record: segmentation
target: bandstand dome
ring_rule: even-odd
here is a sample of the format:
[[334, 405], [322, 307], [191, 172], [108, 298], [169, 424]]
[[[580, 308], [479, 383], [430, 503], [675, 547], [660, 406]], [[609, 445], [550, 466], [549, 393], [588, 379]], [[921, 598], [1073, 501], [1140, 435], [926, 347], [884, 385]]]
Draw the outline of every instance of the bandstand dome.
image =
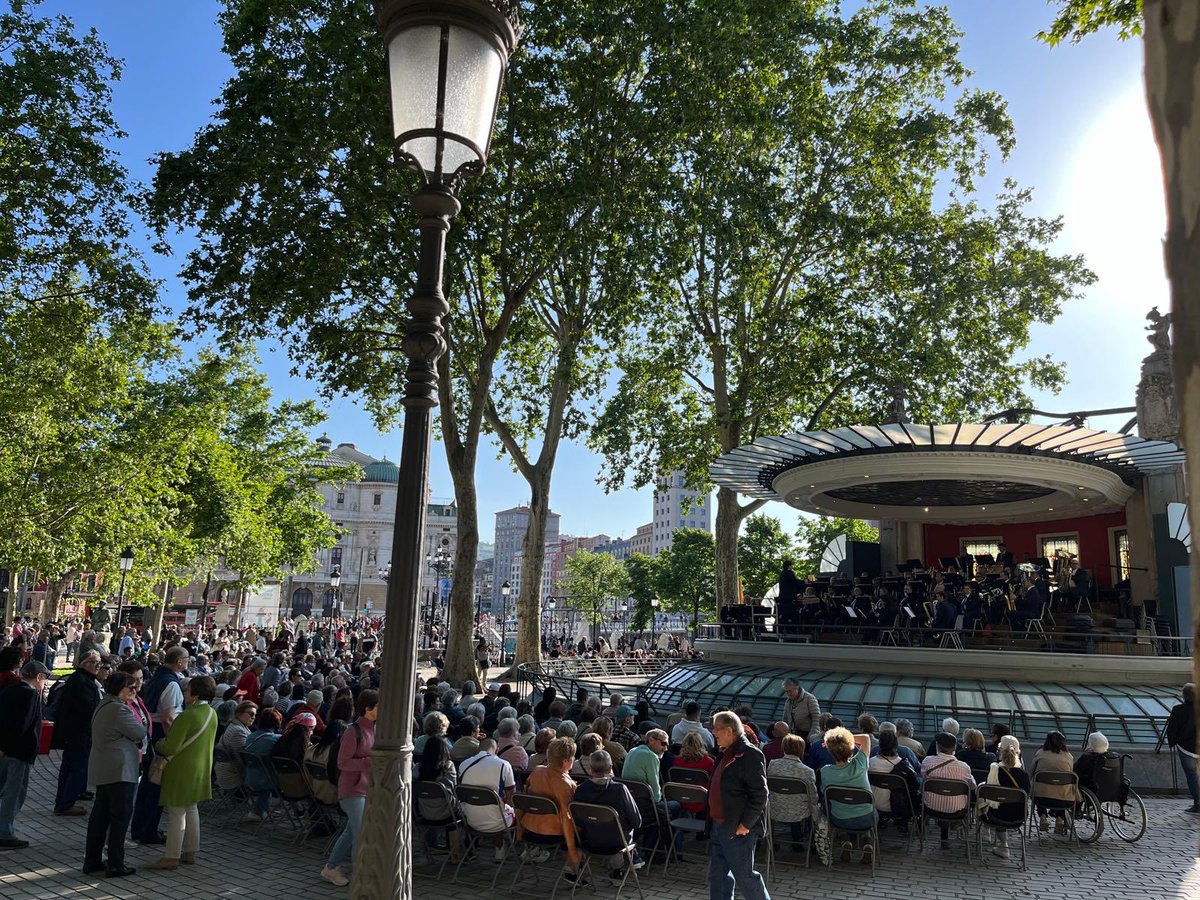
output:
[[709, 468], [713, 482], [751, 497], [781, 501], [807, 512], [866, 520], [877, 519], [934, 523], [1010, 522], [1065, 519], [1123, 509], [1141, 476], [1182, 464], [1184, 452], [1171, 442], [1069, 425], [995, 423], [977, 424], [920, 424], [901, 422], [881, 425], [858, 425], [759, 438], [722, 456]]

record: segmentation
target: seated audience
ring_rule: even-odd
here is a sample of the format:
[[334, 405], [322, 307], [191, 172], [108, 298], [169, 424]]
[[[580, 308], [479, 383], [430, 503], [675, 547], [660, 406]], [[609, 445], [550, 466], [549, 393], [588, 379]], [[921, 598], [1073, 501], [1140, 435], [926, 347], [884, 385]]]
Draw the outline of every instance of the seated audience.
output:
[[[931, 779], [962, 781], [974, 789], [976, 783], [969, 766], [956, 758], [957, 743], [956, 736], [949, 732], [942, 732], [935, 737], [934, 742], [935, 753], [927, 756], [922, 762], [921, 781]], [[943, 796], [939, 794], [925, 793], [922, 800], [926, 807], [936, 813], [955, 814], [967, 809], [969, 802], [969, 796]], [[941, 825], [940, 830], [942, 848], [946, 850], [949, 846], [947, 825]]]
[[1030, 774], [1033, 785], [1033, 796], [1039, 816], [1039, 831], [1049, 832], [1048, 814], [1056, 818], [1055, 833], [1065, 835], [1067, 831], [1064, 810], [1071, 808], [1082, 798], [1076, 787], [1069, 785], [1055, 785], [1039, 784], [1036, 779], [1038, 772], [1059, 772], [1070, 773], [1074, 771], [1074, 759], [1067, 747], [1065, 736], [1057, 731], [1052, 731], [1047, 736], [1042, 747], [1036, 754]]
[[793, 850], [797, 850], [804, 837], [813, 812], [813, 802], [816, 798], [816, 776], [813, 770], [804, 763], [805, 741], [800, 735], [785, 733], [780, 742], [782, 755], [767, 762], [767, 775], [769, 779], [776, 777], [795, 779], [804, 782], [806, 793], [782, 794], [770, 791], [769, 798], [772, 823], [788, 823], [790, 830]]
[[[870, 785], [867, 776], [869, 756], [858, 749], [850, 732], [842, 727], [834, 727], [824, 734], [824, 748], [834, 761], [821, 769], [821, 788], [823, 792], [834, 786], [859, 788], [870, 794]], [[853, 804], [833, 802], [828, 804], [827, 812], [831, 828], [840, 831], [864, 828], [879, 821], [873, 803]], [[857, 832], [861, 842], [861, 862], [866, 865], [872, 864], [874, 849], [866, 832]], [[847, 833], [841, 847], [841, 860], [849, 863], [854, 846]]]

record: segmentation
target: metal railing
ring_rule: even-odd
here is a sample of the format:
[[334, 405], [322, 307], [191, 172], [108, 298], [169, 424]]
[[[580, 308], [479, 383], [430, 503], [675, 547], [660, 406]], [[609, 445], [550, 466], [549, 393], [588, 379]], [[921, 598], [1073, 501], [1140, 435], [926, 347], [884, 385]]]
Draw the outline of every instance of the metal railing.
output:
[[[1030, 631], [994, 629], [989, 635], [981, 629], [936, 629], [918, 626], [894, 627], [875, 625], [787, 625], [780, 632], [777, 627], [756, 623], [713, 623], [700, 625], [700, 639], [776, 643], [864, 644], [872, 645], [937, 648], [942, 634], [954, 634], [964, 649], [1031, 652], [1064, 652], [1103, 655], [1123, 655], [1168, 658], [1186, 658], [1192, 656], [1193, 640], [1189, 637], [1136, 634], [1125, 632], [1075, 631], [1051, 627]], [[986, 639], [986, 646], [969, 646], [976, 637]]]
[[581, 687], [603, 698], [612, 693], [635, 694], [639, 699], [643, 697], [646, 683], [664, 671], [686, 660], [671, 658], [598, 658], [564, 657], [519, 665], [516, 670], [517, 687], [520, 692], [530, 688], [540, 695], [546, 687], [553, 686], [559, 696], [569, 703], [574, 699], [577, 689]]

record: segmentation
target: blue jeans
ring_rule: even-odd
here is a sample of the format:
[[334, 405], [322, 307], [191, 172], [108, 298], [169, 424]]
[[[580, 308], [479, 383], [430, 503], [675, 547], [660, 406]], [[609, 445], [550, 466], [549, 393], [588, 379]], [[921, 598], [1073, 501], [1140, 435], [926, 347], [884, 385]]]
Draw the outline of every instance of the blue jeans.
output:
[[1194, 804], [1200, 806], [1200, 779], [1198, 779], [1197, 764], [1197, 759], [1194, 757], [1190, 757], [1182, 752], [1176, 751], [1183, 769], [1186, 783]]
[[733, 900], [735, 885], [747, 900], [770, 900], [761, 874], [755, 869], [754, 860], [757, 838], [754, 833], [738, 836], [725, 825], [718, 825], [714, 821], [709, 844], [709, 880], [710, 900]]
[[5, 755], [0, 758], [0, 839], [16, 839], [14, 824], [15, 819], [26, 799], [32, 764]]
[[347, 817], [347, 825], [332, 848], [327, 864], [328, 868], [337, 868], [348, 858], [353, 862], [353, 854], [355, 849], [365, 807], [366, 797], [348, 797], [340, 800], [339, 805]]
[[63, 749], [62, 753], [54, 809], [58, 813], [63, 813], [72, 808], [86, 789], [90, 750]]

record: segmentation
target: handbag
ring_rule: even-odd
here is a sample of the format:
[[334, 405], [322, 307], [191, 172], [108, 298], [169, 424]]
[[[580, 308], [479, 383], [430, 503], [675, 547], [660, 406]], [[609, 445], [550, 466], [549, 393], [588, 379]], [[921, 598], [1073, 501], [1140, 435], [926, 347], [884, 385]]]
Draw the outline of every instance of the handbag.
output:
[[813, 840], [819, 858], [824, 865], [830, 865], [832, 858], [832, 839], [829, 819], [817, 809], [813, 814]]
[[[147, 777], [152, 784], [161, 785], [163, 775], [167, 766], [175, 756], [167, 757], [156, 752], [148, 768]], [[205, 722], [193, 735], [189, 737], [177, 751], [176, 756], [181, 753], [206, 731], [209, 720], [207, 718]], [[209, 707], [210, 713], [215, 714]]]

